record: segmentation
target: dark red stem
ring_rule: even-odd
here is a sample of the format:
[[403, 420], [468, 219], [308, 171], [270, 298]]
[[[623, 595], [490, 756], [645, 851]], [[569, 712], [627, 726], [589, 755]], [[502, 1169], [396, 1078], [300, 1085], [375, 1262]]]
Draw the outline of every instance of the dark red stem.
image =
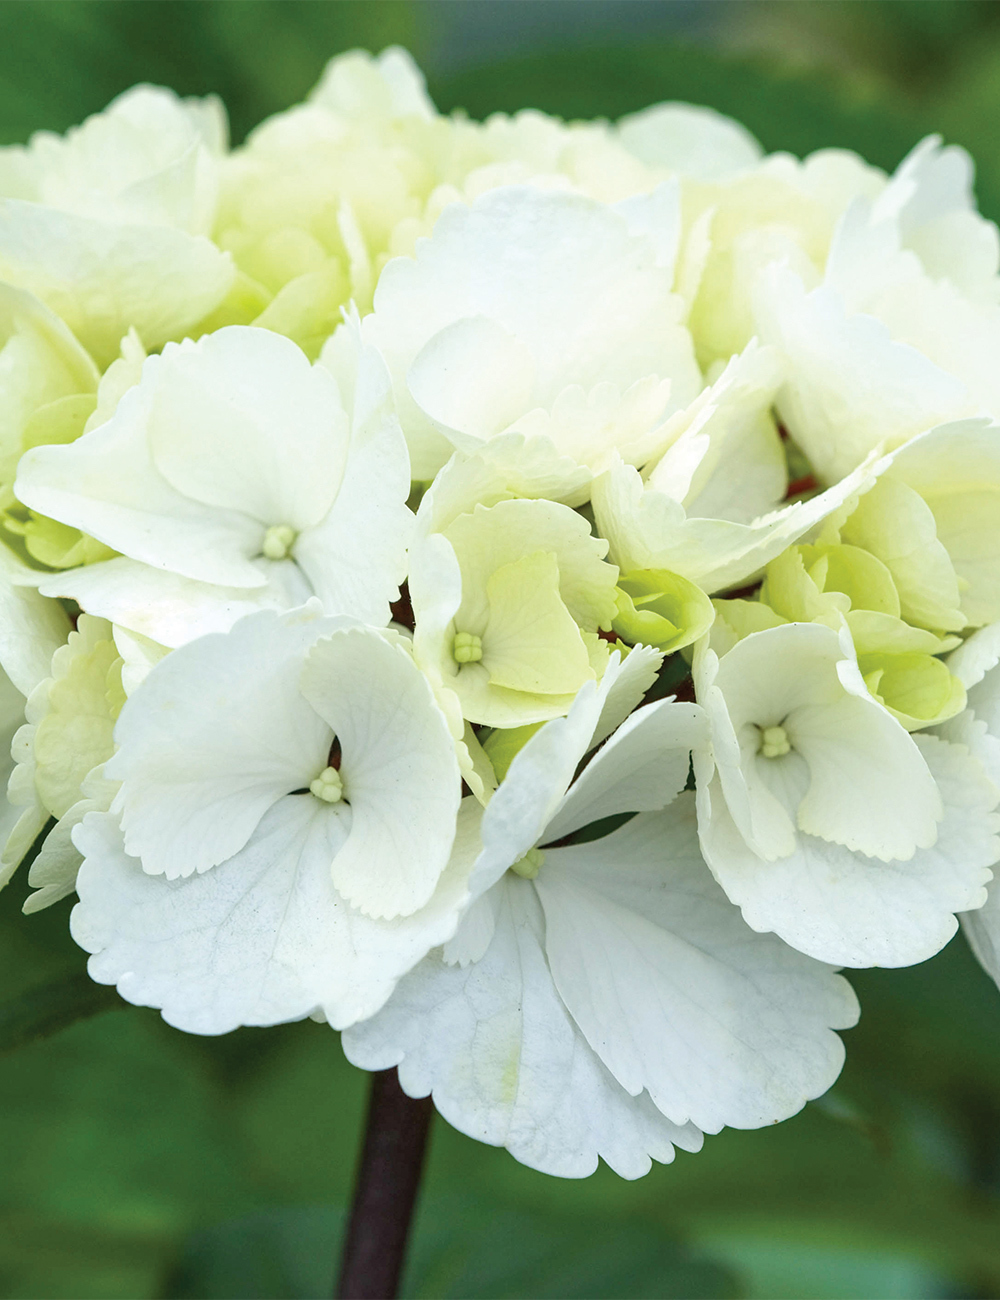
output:
[[417, 1196], [433, 1108], [431, 1098], [412, 1099], [401, 1090], [395, 1069], [372, 1074], [365, 1138], [356, 1177], [351, 1215], [344, 1243], [340, 1275], [336, 1293], [338, 1300], [396, 1300]]

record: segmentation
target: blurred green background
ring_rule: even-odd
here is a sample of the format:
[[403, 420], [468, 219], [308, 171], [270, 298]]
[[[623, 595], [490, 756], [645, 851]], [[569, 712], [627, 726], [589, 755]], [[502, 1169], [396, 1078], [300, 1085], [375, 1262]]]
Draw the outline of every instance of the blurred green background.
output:
[[[406, 1296], [613, 1297], [995, 1297], [1000, 1295], [1000, 997], [958, 938], [935, 960], [907, 971], [853, 974], [864, 1012], [860, 1026], [847, 1034], [848, 1066], [834, 1091], [791, 1121], [767, 1132], [726, 1132], [632, 1185], [603, 1170], [579, 1184], [544, 1177], [437, 1122], [405, 1291]], [[614, 0], [310, 0], [5, 0], [0, 6], [0, 141], [19, 141], [41, 126], [61, 131], [141, 79], [189, 93], [220, 92], [229, 108], [236, 141], [264, 116], [302, 98], [332, 54], [349, 47], [406, 43], [424, 67], [440, 108], [465, 107], [473, 116], [531, 105], [570, 116], [617, 115], [666, 98], [706, 103], [739, 117], [773, 150], [845, 145], [890, 168], [922, 134], [935, 129], [974, 153], [982, 210], [1000, 218], [1000, 5], [959, 0], [791, 0]], [[83, 960], [67, 935], [68, 902], [30, 920], [20, 916], [24, 876], [0, 896], [0, 1289], [3, 1297], [309, 1297], [328, 1294], [364, 1111], [365, 1077], [344, 1063], [334, 1033], [310, 1022], [205, 1041], [167, 1029], [154, 1012], [125, 1007], [82, 978]], [[101, 1009], [44, 1038], [37, 1031]]]

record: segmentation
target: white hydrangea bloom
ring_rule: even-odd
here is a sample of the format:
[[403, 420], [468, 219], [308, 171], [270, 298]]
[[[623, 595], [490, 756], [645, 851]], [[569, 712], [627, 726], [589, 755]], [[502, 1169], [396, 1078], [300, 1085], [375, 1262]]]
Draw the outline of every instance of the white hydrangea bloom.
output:
[[[929, 137], [889, 176], [845, 150], [766, 155], [744, 127], [708, 109], [668, 102], [613, 122], [568, 123], [534, 110], [477, 121], [438, 113], [408, 53], [338, 55], [305, 102], [267, 120], [230, 152], [222, 105], [140, 85], [61, 138], [45, 131], [0, 152], [0, 520], [0, 732], [12, 748], [0, 825], [0, 888], [43, 832], [26, 912], [78, 891], [71, 924], [95, 980], [203, 1035], [311, 1017], [343, 1030], [347, 1056], [366, 1069], [390, 1068], [460, 1129], [547, 1173], [583, 1177], [602, 1160], [629, 1179], [722, 1129], [778, 1123], [833, 1083], [858, 1006], [839, 966], [903, 966], [936, 953], [961, 923], [987, 972], [1000, 981], [1000, 749], [1000, 234], [976, 212], [969, 155]], [[694, 704], [654, 698], [688, 671], [675, 650], [693, 646]]]
[[705, 857], [723, 888], [755, 931], [773, 931], [802, 952], [836, 964], [899, 966], [923, 960], [942, 948], [958, 927], [954, 913], [981, 907], [1000, 847], [994, 810], [999, 796], [967, 749], [930, 736], [912, 736], [868, 692], [857, 665], [849, 633], [818, 624], [790, 623], [747, 635], [719, 658], [706, 642], [699, 645], [695, 662], [696, 695], [710, 719], [711, 745], [695, 753], [700, 838]]
[[511, 185], [487, 193], [470, 207], [455, 205], [444, 211], [429, 240], [418, 244], [414, 258], [393, 260], [380, 277], [372, 315], [362, 322], [363, 337], [383, 351], [389, 366], [416, 479], [430, 479], [457, 448], [470, 453], [494, 435], [509, 429], [548, 436], [560, 454], [592, 467], [612, 448], [639, 465], [658, 449], [663, 420], [694, 397], [701, 385], [688, 334], [682, 324], [683, 302], [672, 292], [677, 210], [676, 191], [668, 188], [614, 209], [582, 196]]
[[282, 616], [266, 611], [242, 619], [229, 633], [206, 636], [166, 657], [126, 702], [116, 728], [117, 753], [105, 767], [107, 777], [121, 784], [110, 813], [88, 815], [72, 837], [85, 858], [77, 884], [80, 901], [71, 918], [74, 937], [92, 954], [90, 973], [135, 1003], [160, 1007], [169, 1022], [194, 1032], [219, 1034], [242, 1024], [271, 1024], [321, 1012], [338, 1028], [376, 1011], [401, 975], [455, 930], [471, 863], [468, 846], [480, 805], [470, 800], [456, 838], [461, 782], [451, 733], [405, 645], [348, 621], [323, 619], [315, 603]]
[[122, 557], [55, 575], [40, 583], [45, 594], [73, 597], [88, 610], [164, 645], [176, 646], [204, 632], [226, 629], [237, 618], [257, 608], [290, 608], [317, 594], [329, 615], [346, 614], [378, 626], [385, 624], [405, 571], [405, 554], [412, 518], [405, 504], [410, 482], [405, 444], [393, 413], [385, 368], [371, 348], [355, 347], [356, 331], [345, 331], [337, 358], [340, 373], [310, 363], [295, 344], [266, 330], [232, 326], [193, 342], [170, 346], [144, 363], [140, 383], [126, 392], [110, 420], [70, 445], [35, 448], [21, 462], [16, 492], [27, 505], [92, 535], [121, 553]]
[[[692, 799], [682, 794], [691, 749], [703, 736], [704, 718], [699, 707], [662, 700], [633, 712], [573, 781], [579, 762], [606, 734], [607, 705], [637, 650], [619, 667], [616, 655], [600, 687], [584, 686], [566, 718], [546, 724], [519, 752], [482, 818], [482, 848], [470, 881], [476, 900], [453, 940], [410, 973], [379, 1015], [344, 1034], [345, 1051], [355, 1063], [370, 1069], [399, 1065], [401, 1085], [414, 1097], [431, 1093], [444, 1118], [466, 1133], [509, 1150], [521, 1161], [546, 1172], [575, 1177], [591, 1174], [600, 1157], [624, 1177], [641, 1177], [655, 1160], [671, 1160], [674, 1146], [697, 1151], [702, 1134], [729, 1125], [752, 1127], [786, 1117], [829, 1086], [840, 1069], [844, 1049], [830, 1030], [854, 1023], [858, 1007], [844, 980], [770, 936], [753, 935], [718, 889], [698, 853]], [[644, 810], [615, 833], [588, 843], [565, 845], [563, 839], [597, 818]]]
[[5, 281], [36, 293], [63, 319], [102, 366], [110, 362], [128, 328], [136, 328], [146, 346], [155, 347], [191, 328], [226, 296], [233, 278], [233, 263], [209, 240], [217, 201], [219, 160], [227, 145], [226, 115], [218, 99], [182, 100], [166, 89], [137, 85], [63, 137], [38, 131], [27, 145], [0, 148], [0, 273]]

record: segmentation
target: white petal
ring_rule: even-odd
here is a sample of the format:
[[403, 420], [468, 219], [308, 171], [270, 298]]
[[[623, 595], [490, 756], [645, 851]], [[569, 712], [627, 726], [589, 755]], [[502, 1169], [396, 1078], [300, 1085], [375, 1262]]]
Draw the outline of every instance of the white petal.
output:
[[[806, 759], [812, 780], [796, 809], [799, 829], [885, 860], [906, 858], [935, 841], [941, 809], [934, 783], [912, 738], [894, 718], [868, 694], [846, 642], [825, 625], [794, 623], [755, 633], [743, 639], [720, 660], [716, 685], [722, 693], [741, 746], [743, 780], [757, 783], [755, 817], [769, 802], [760, 783], [775, 760], [756, 757], [760, 728], [783, 725], [793, 748]], [[766, 851], [767, 833], [755, 831], [761, 850]], [[719, 766], [728, 798], [728, 768]]]
[[994, 809], [998, 792], [965, 748], [930, 736], [913, 737], [937, 782], [946, 809], [935, 845], [902, 862], [880, 862], [811, 836], [800, 835], [793, 855], [765, 863], [749, 850], [722, 805], [714, 806], [711, 820], [701, 823], [702, 847], [717, 879], [753, 929], [777, 933], [795, 948], [821, 960], [849, 966], [902, 966], [925, 960], [946, 945], [958, 926], [953, 913], [981, 906], [991, 866], [1000, 854]]
[[698, 850], [693, 796], [685, 795], [664, 812], [635, 818], [611, 836], [583, 845], [549, 852], [535, 883], [546, 916], [545, 944], [557, 990], [593, 1048], [629, 1094], [646, 1089], [658, 1108], [679, 1124], [690, 1121], [713, 1133], [725, 1126], [756, 1127], [787, 1118], [834, 1083], [844, 1060], [843, 1044], [830, 1030], [854, 1024], [859, 1009], [847, 982], [774, 938], [754, 935], [716, 885]]
[[[86, 858], [78, 880], [80, 900], [70, 920], [75, 939], [93, 955], [88, 968], [99, 983], [117, 983], [122, 996], [136, 1004], [160, 1007], [167, 1022], [190, 1032], [218, 1035], [241, 1025], [265, 1025], [303, 1018], [318, 1009], [339, 1029], [378, 1011], [401, 975], [453, 933], [470, 861], [468, 850], [443, 877], [437, 894], [425, 909], [404, 921], [378, 922], [356, 913], [336, 894], [328, 865], [344, 841], [350, 819], [308, 795], [285, 797], [268, 812], [243, 851], [208, 874], [177, 881], [145, 875], [138, 862], [125, 855], [113, 816], [89, 816], [74, 838]], [[478, 816], [473, 806], [471, 828]]]
[[589, 747], [594, 748], [610, 735], [640, 703], [654, 682], [663, 662], [663, 654], [643, 644], [632, 648], [616, 668], [610, 662], [601, 681], [601, 692], [604, 698], [601, 714]]
[[807, 293], [800, 279], [785, 266], [772, 266], [760, 277], [756, 308], [760, 339], [781, 348], [790, 361], [789, 374], [776, 403], [783, 421], [823, 482], [834, 482], [855, 468], [879, 443], [892, 447], [940, 422], [974, 413], [975, 408], [963, 383], [909, 345], [893, 340], [886, 325], [871, 315], [848, 315], [838, 294], [826, 285]]
[[407, 384], [412, 398], [429, 421], [459, 449], [471, 455], [480, 443], [503, 431], [534, 405], [535, 368], [530, 349], [490, 317], [477, 314], [454, 322], [432, 336], [413, 361], [407, 373]]
[[593, 683], [586, 683], [575, 699], [566, 717], [553, 720], [541, 727], [514, 757], [506, 776], [489, 803], [483, 819], [483, 851], [470, 878], [470, 889], [475, 897], [492, 886], [507, 869], [539, 841], [560, 804], [589, 743], [600, 716], [603, 694]]
[[316, 525], [328, 512], [342, 480], [348, 445], [347, 421], [336, 383], [325, 366], [312, 366], [297, 344], [265, 329], [231, 325], [203, 337], [196, 343], [165, 347], [148, 418], [147, 435], [155, 467], [169, 484], [185, 497], [210, 507], [241, 512], [267, 526], [288, 524], [297, 532]]
[[77, 528], [134, 559], [199, 580], [237, 586], [261, 586], [264, 580], [249, 560], [259, 552], [264, 530], [261, 522], [236, 511], [217, 509], [195, 502], [174, 489], [155, 468], [145, 432], [154, 406], [158, 369], [165, 363], [162, 356], [150, 356], [143, 366], [143, 382], [125, 393], [112, 419], [70, 444], [31, 448], [20, 461], [15, 489], [18, 498], [35, 510]]
[[687, 518], [684, 508], [668, 494], [645, 487], [637, 470], [618, 461], [593, 481], [592, 499], [598, 532], [610, 542], [609, 557], [625, 571], [638, 568], [667, 568], [698, 584], [709, 594], [739, 586], [851, 497], [871, 486], [881, 462], [874, 456], [834, 486], [807, 501], [794, 502], [746, 524], [720, 519]]
[[[678, 323], [684, 305], [671, 292], [672, 272], [657, 266], [654, 242], [629, 233], [627, 220], [609, 207], [576, 195], [519, 186], [505, 186], [489, 191], [467, 208], [456, 204], [445, 209], [430, 238], [418, 244], [415, 259], [393, 259], [379, 278], [373, 314], [364, 321], [365, 336], [383, 351], [393, 375], [400, 415], [410, 446], [415, 478], [429, 478], [446, 462], [442, 436], [409, 394], [405, 378], [419, 352], [434, 336], [459, 320], [485, 316], [528, 351], [534, 366], [531, 396], [523, 408], [547, 407], [568, 384], [581, 384], [588, 390], [603, 380], [625, 388], [650, 374], [674, 380], [673, 404], [680, 407], [697, 393], [700, 378], [687, 332]], [[476, 346], [476, 374], [484, 387], [492, 385], [491, 350]], [[419, 380], [420, 402], [439, 408], [424, 379]], [[504, 372], [511, 370], [512, 348], [501, 348]], [[476, 396], [463, 377], [462, 392]], [[523, 378], [523, 367], [515, 363], [513, 371]], [[442, 377], [438, 356], [433, 373]]]
[[973, 627], [1000, 619], [1000, 577], [996, 558], [1000, 550], [1000, 427], [984, 420], [968, 420], [940, 426], [915, 439], [895, 453], [889, 478], [899, 478], [918, 493], [933, 514], [937, 537], [952, 562], [961, 588], [961, 609]]
[[39, 683], [49, 676], [53, 653], [66, 641], [71, 625], [64, 609], [54, 600], [48, 599], [27, 587], [15, 585], [0, 573], [0, 666], [24, 697], [28, 696]]
[[979, 909], [965, 913], [960, 917], [961, 925], [973, 952], [985, 971], [1000, 988], [1000, 891], [995, 880], [988, 893], [987, 902]]
[[124, 706], [114, 732], [119, 750], [105, 768], [108, 778], [123, 781], [115, 807], [122, 812], [126, 852], [142, 859], [143, 869], [173, 878], [208, 869], [241, 849], [268, 808], [283, 795], [308, 786], [325, 766], [332, 738], [331, 729], [300, 694], [299, 682], [306, 651], [329, 628], [312, 609], [279, 616], [266, 612], [248, 616], [226, 634], [208, 635], [166, 656]]
[[359, 348], [356, 354], [350, 439], [343, 479], [331, 510], [317, 526], [301, 533], [294, 552], [328, 615], [348, 615], [375, 626], [383, 626], [389, 619], [389, 603], [397, 598], [406, 569], [406, 552], [412, 534], [413, 516], [405, 504], [410, 491], [410, 471], [406, 444], [392, 405], [390, 380], [382, 359], [370, 348]]
[[[747, 718], [737, 712], [735, 719], [731, 714], [731, 701], [718, 682], [721, 663], [705, 637], [696, 647], [694, 659], [694, 678], [697, 700], [705, 711], [711, 734], [711, 747], [695, 749], [693, 759], [699, 803], [699, 815], [704, 821], [710, 818], [716, 800], [723, 800], [741, 835], [759, 856], [767, 860], [786, 855], [795, 847], [795, 828], [790, 812], [762, 779], [755, 758], [746, 745]], [[729, 685], [736, 688], [736, 700], [751, 685], [748, 674], [733, 670], [730, 662]], [[750, 720], [757, 723], [762, 716], [764, 726], [780, 722], [782, 716], [781, 707], [769, 702], [770, 708]], [[737, 724], [745, 736], [737, 736]]]
[[291, 561], [259, 561], [259, 569], [267, 585], [252, 588], [226, 587], [191, 579], [126, 558], [119, 558], [48, 575], [40, 585], [45, 594], [75, 599], [82, 608], [172, 649], [205, 634], [228, 631], [239, 618], [263, 610], [284, 611], [307, 602], [313, 591], [299, 568]]
[[678, 252], [682, 234], [681, 190], [677, 179], [663, 182], [647, 193], [635, 194], [615, 204], [615, 210], [625, 216], [630, 233], [650, 239], [657, 251], [656, 265], [674, 277]]
[[444, 531], [461, 514], [470, 512], [479, 504], [489, 506], [513, 497], [530, 499], [543, 498], [575, 506], [587, 499], [591, 474], [568, 457], [560, 455], [547, 437], [509, 431], [492, 438], [472, 455], [456, 453], [438, 474], [421, 501], [417, 516], [417, 528], [420, 535]]
[[1000, 621], [974, 633], [948, 657], [947, 662], [950, 671], [970, 690], [983, 680], [984, 676], [1000, 663]]
[[761, 348], [754, 339], [741, 354], [733, 358], [715, 384], [686, 409], [672, 417], [669, 428], [676, 440], [646, 477], [650, 486], [683, 502], [689, 518], [721, 519], [747, 524], [777, 508], [785, 496], [788, 480], [785, 452], [778, 435], [771, 408], [784, 371], [774, 348]]
[[478, 1140], [506, 1148], [522, 1163], [560, 1177], [586, 1177], [602, 1158], [621, 1176], [634, 1179], [649, 1171], [652, 1159], [669, 1163], [675, 1144], [687, 1150], [699, 1150], [702, 1137], [693, 1126], [677, 1127], [657, 1113], [647, 1096], [629, 1097], [614, 1081], [579, 1033], [555, 991], [543, 952], [541, 911], [530, 884], [506, 879], [500, 887], [497, 928], [485, 958], [462, 969], [431, 956], [402, 983], [381, 1014], [345, 1033], [343, 1043], [348, 1059], [368, 1070], [399, 1066], [401, 1085], [410, 1096], [433, 1094], [435, 1104], [447, 1122]]
[[429, 685], [407, 650], [366, 629], [356, 628], [337, 632], [313, 646], [300, 679], [303, 696], [334, 731], [342, 749], [341, 773], [345, 797], [352, 811], [351, 835], [331, 865], [334, 884], [347, 901], [370, 917], [389, 918], [409, 915], [428, 902], [450, 855], [461, 794], [461, 782], [453, 737]]
[[619, 813], [654, 811], [665, 807], [683, 789], [689, 773], [691, 751], [707, 740], [707, 722], [699, 705], [662, 700], [640, 708], [627, 719], [595, 755], [571, 787], [545, 832], [546, 840], [556, 841], [588, 824]]
[[710, 108], [672, 102], [654, 105], [639, 112], [629, 114], [619, 120], [618, 131], [622, 144], [637, 157], [650, 164], [666, 167], [685, 176], [705, 181], [723, 180], [754, 165], [760, 159], [762, 151], [758, 142], [740, 123]]
[[905, 859], [936, 841], [942, 808], [932, 778], [920, 756], [916, 741], [894, 717], [870, 698], [847, 693], [834, 703], [803, 706], [787, 718], [788, 738], [809, 764], [810, 784], [797, 809], [800, 830], [885, 861]]

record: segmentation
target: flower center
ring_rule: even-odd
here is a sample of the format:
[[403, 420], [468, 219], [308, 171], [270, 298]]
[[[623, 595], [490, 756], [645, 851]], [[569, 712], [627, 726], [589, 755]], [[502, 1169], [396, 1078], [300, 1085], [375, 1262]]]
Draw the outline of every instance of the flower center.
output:
[[483, 656], [482, 643], [481, 639], [478, 635], [460, 632], [455, 635], [453, 643], [453, 656], [456, 662], [462, 664], [481, 661]]
[[534, 879], [538, 874], [540, 869], [544, 862], [545, 855], [543, 851], [537, 848], [530, 848], [526, 854], [508, 869], [525, 879]]
[[267, 558], [273, 560], [282, 560], [287, 558], [297, 538], [297, 532], [289, 524], [279, 524], [268, 527], [265, 533], [262, 545], [262, 554]]
[[343, 782], [338, 769], [328, 765], [310, 784], [309, 789], [312, 794], [321, 800], [328, 803], [337, 803], [343, 799]]
[[773, 758], [783, 756], [789, 753], [791, 749], [791, 745], [784, 727], [780, 725], [776, 725], [761, 729], [761, 742], [759, 751], [765, 758]]

